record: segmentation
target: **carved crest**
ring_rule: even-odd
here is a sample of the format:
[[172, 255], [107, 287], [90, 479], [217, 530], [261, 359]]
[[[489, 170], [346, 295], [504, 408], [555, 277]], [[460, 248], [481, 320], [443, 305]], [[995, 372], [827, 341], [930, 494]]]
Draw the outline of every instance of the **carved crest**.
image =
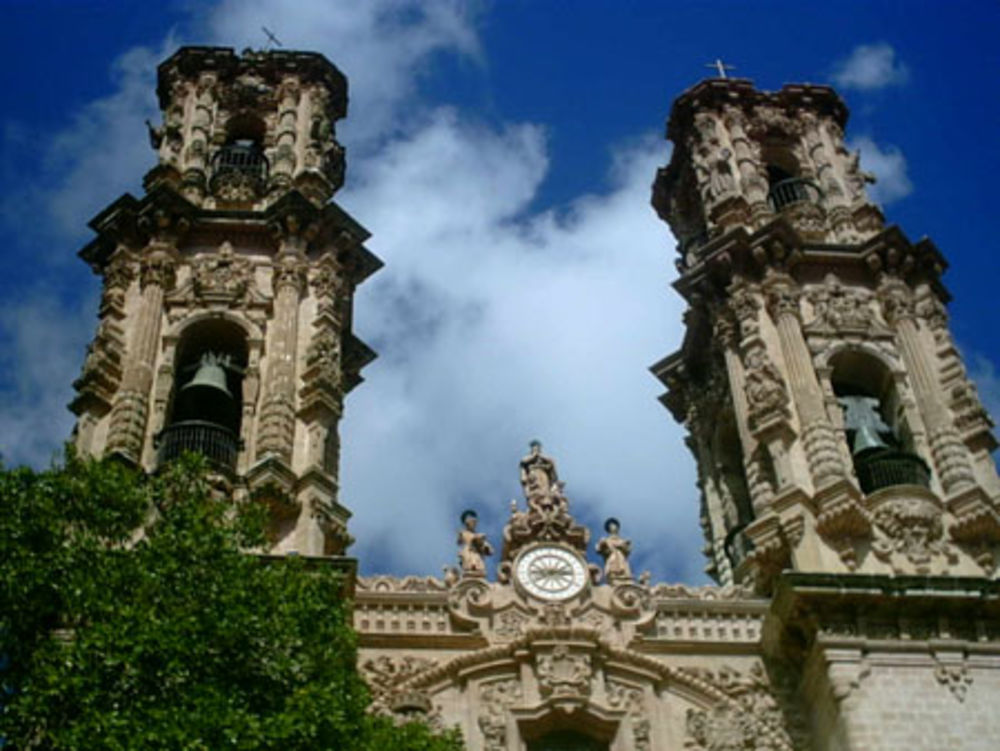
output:
[[588, 654], [573, 653], [566, 644], [558, 644], [551, 653], [539, 655], [536, 660], [536, 672], [540, 691], [543, 696], [568, 697], [585, 697], [590, 694], [592, 671], [591, 658]]
[[252, 265], [250, 261], [234, 253], [232, 245], [228, 241], [222, 243], [216, 253], [197, 257], [192, 262], [192, 287], [196, 296], [203, 299], [236, 302], [245, 298], [252, 282]]

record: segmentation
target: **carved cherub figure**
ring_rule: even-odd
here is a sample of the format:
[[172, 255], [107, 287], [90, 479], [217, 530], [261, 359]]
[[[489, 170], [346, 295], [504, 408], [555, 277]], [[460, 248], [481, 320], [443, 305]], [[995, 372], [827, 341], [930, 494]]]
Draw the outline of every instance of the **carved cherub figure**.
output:
[[619, 535], [620, 525], [616, 518], [608, 518], [604, 526], [607, 535], [597, 542], [596, 550], [605, 560], [605, 567], [604, 572], [606, 580], [610, 581], [631, 579], [632, 575], [628, 559], [631, 549], [631, 541]]
[[493, 555], [493, 549], [485, 535], [476, 531], [478, 519], [477, 514], [471, 510], [465, 510], [461, 516], [463, 527], [458, 534], [457, 543], [460, 547], [458, 555], [463, 576], [485, 577], [485, 569], [484, 556]]

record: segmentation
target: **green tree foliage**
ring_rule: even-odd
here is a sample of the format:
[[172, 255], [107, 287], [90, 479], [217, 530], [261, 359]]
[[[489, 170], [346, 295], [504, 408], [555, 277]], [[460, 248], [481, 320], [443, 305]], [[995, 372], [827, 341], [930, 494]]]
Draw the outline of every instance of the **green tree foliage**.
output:
[[264, 543], [264, 516], [258, 505], [235, 506], [224, 493], [214, 492], [201, 463], [193, 458], [178, 463], [159, 476], [148, 479], [114, 463], [86, 461], [69, 456], [64, 467], [39, 473], [22, 468], [0, 473], [0, 657], [3, 661], [0, 733], [8, 749], [162, 749], [177, 750], [262, 749], [455, 751], [461, 747], [456, 735], [437, 736], [416, 722], [399, 728], [388, 720], [367, 715], [368, 694], [356, 670], [356, 644], [341, 600], [342, 580], [335, 570], [294, 558], [267, 560], [243, 553]]

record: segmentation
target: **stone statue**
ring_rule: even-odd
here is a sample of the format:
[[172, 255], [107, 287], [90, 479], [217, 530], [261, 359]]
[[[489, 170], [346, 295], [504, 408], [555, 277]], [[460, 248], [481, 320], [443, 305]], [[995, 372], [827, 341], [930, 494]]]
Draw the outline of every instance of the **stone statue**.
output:
[[608, 518], [604, 526], [607, 535], [599, 540], [595, 549], [605, 560], [605, 566], [604, 571], [605, 577], [609, 582], [619, 580], [630, 580], [632, 575], [628, 559], [631, 549], [631, 541], [619, 535], [620, 524], [616, 518]]
[[485, 577], [485, 569], [484, 556], [493, 555], [493, 549], [485, 535], [476, 531], [478, 519], [477, 514], [471, 510], [465, 510], [461, 516], [463, 527], [458, 534], [457, 543], [460, 547], [458, 555], [461, 568], [462, 576]]
[[520, 461], [520, 480], [528, 503], [529, 509], [543, 513], [551, 509], [554, 502], [554, 489], [559, 482], [554, 460], [542, 453], [542, 446], [539, 441], [535, 440], [530, 443], [529, 454]]
[[744, 366], [746, 371], [745, 391], [752, 414], [761, 414], [773, 411], [781, 411], [787, 403], [788, 399], [783, 380], [780, 373], [761, 348], [753, 347], [746, 353]]

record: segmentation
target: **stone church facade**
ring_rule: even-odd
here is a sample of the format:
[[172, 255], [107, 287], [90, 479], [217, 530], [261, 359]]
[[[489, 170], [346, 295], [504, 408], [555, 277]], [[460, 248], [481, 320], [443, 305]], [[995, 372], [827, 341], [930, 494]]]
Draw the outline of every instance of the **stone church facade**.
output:
[[[478, 532], [474, 510], [462, 514], [457, 563], [442, 578], [373, 576], [354, 579], [354, 622], [360, 638], [359, 668], [372, 689], [375, 711], [460, 729], [471, 751], [726, 751], [738, 749], [994, 749], [1000, 739], [1000, 647], [1000, 483], [991, 454], [997, 442], [948, 328], [944, 255], [927, 239], [914, 242], [885, 220], [865, 190], [870, 177], [845, 145], [846, 107], [828, 86], [794, 85], [764, 93], [742, 78], [703, 80], [676, 99], [668, 123], [671, 161], [654, 176], [653, 205], [678, 240], [676, 291], [688, 301], [683, 347], [651, 368], [667, 389], [661, 401], [685, 428], [697, 464], [710, 587], [660, 583], [630, 569], [630, 543], [612, 518], [599, 537], [576, 522], [554, 459], [534, 442], [518, 468], [525, 498], [513, 504], [500, 541]], [[273, 554], [309, 555], [353, 574], [347, 511], [338, 499], [339, 423], [345, 398], [375, 354], [352, 333], [353, 290], [382, 265], [363, 245], [369, 233], [331, 199], [344, 180], [344, 157], [334, 126], [346, 113], [346, 79], [323, 56], [310, 53], [186, 47], [160, 65], [158, 93], [164, 120], [149, 132], [159, 163], [145, 176], [143, 197], [121, 196], [90, 222], [97, 236], [80, 254], [104, 280], [98, 327], [75, 388], [76, 444], [85, 453], [116, 456], [152, 473], [187, 449], [204, 453], [234, 494], [269, 506]], [[486, 575], [489, 556], [498, 560], [496, 577]]]

